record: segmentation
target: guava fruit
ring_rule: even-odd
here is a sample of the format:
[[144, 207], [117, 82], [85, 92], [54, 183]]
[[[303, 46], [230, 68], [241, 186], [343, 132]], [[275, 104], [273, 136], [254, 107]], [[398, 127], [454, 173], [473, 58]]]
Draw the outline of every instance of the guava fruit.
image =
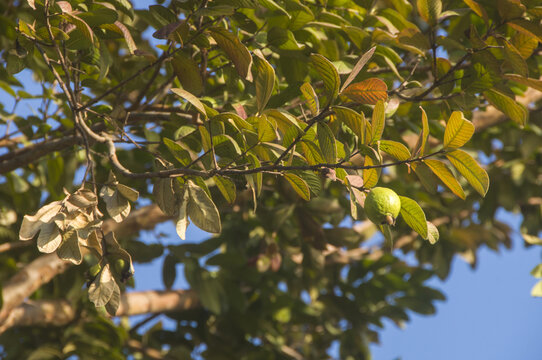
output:
[[372, 191], [367, 195], [364, 206], [365, 212], [370, 220], [377, 225], [384, 224], [394, 225], [396, 219], [400, 213], [401, 203], [399, 196], [392, 190], [388, 188], [376, 187], [370, 190]]

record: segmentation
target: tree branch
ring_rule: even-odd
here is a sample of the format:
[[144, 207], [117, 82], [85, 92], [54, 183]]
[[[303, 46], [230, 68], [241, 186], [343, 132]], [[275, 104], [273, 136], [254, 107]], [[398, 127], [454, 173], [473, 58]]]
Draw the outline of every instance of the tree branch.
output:
[[[3, 305], [0, 311], [0, 326], [4, 323], [14, 308], [18, 306], [29, 296], [43, 285], [70, 267], [72, 263], [61, 259], [54, 253], [41, 256], [37, 258], [23, 268], [14, 276], [4, 284], [2, 289]], [[121, 223], [117, 223], [111, 219], [105, 221], [102, 229], [104, 232], [115, 231], [125, 236], [134, 234], [144, 229], [152, 229], [159, 223], [166, 221], [170, 218], [165, 216], [156, 205], [150, 205], [134, 211]]]

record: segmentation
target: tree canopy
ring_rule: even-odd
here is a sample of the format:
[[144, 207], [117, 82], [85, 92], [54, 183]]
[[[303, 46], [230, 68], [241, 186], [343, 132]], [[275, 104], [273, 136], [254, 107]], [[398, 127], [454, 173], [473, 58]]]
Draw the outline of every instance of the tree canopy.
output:
[[[527, 244], [542, 245], [542, 159], [541, 0], [159, 0], [147, 8], [134, 8], [129, 0], [20, 0], [0, 3], [0, 53], [5, 65], [0, 68], [0, 87], [7, 98], [0, 103], [0, 254], [2, 299], [0, 311], [0, 350], [3, 358], [158, 359], [325, 359], [334, 343], [341, 359], [369, 359], [368, 345], [377, 340], [384, 318], [399, 324], [409, 321], [409, 313], [432, 314], [444, 295], [426, 284], [434, 276], [445, 279], [457, 254], [476, 267], [478, 248], [485, 246], [496, 251], [511, 246], [510, 229], [494, 217], [499, 207], [523, 214], [521, 229]], [[163, 283], [147, 291], [131, 291], [138, 277], [133, 264], [159, 260], [163, 267]], [[177, 234], [156, 234], [156, 242], [142, 242], [139, 232], [173, 220]], [[185, 237], [189, 225], [210, 233], [201, 243]], [[18, 105], [32, 98], [40, 101], [30, 114], [20, 111]], [[39, 84], [42, 92], [30, 94], [24, 76]], [[173, 289], [176, 277], [183, 276], [191, 287]], [[173, 325], [164, 329], [156, 319], [170, 318]], [[542, 281], [531, 290], [533, 295], [542, 297]], [[542, 277], [542, 263], [533, 270], [534, 277]], [[162, 243], [163, 236], [177, 241]], [[136, 323], [133, 315], [145, 315]]]

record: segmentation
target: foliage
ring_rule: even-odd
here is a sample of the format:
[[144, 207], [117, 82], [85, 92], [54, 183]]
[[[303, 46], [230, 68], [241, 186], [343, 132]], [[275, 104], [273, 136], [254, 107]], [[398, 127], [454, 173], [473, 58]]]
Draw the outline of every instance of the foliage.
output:
[[[134, 9], [128, 0], [78, 1], [31, 0], [0, 4], [0, 40], [5, 67], [0, 69], [0, 86], [16, 104], [32, 97], [43, 102], [35, 114], [25, 116], [0, 104], [0, 113], [7, 132], [0, 142], [6, 150], [0, 156], [0, 236], [11, 244], [32, 244], [36, 237], [38, 250], [78, 264], [32, 294], [32, 301], [65, 300], [77, 313], [60, 329], [51, 324], [26, 328], [12, 324], [2, 337], [4, 357], [14, 359], [77, 356], [81, 359], [167, 356], [178, 359], [196, 354], [207, 359], [319, 359], [337, 341], [340, 359], [368, 359], [368, 343], [376, 341], [384, 318], [399, 324], [409, 320], [409, 311], [431, 315], [443, 294], [425, 284], [433, 275], [446, 279], [454, 255], [461, 255], [474, 266], [478, 247], [510, 247], [510, 229], [494, 218], [497, 208], [522, 211], [525, 236], [534, 244], [542, 223], [540, 188], [542, 156], [540, 113], [540, 53], [542, 4], [536, 0], [463, 1], [351, 0], [214, 0], [159, 1], [147, 9]], [[133, 262], [149, 262], [164, 256], [163, 283], [170, 290], [182, 263], [183, 274], [200, 303], [177, 307], [165, 314], [176, 322], [173, 330], [162, 329], [160, 323], [146, 330], [106, 320], [108, 315], [131, 315], [120, 292], [133, 285]], [[126, 223], [134, 206], [140, 208], [151, 201], [176, 223], [177, 236], [184, 240], [190, 223], [213, 235], [204, 242], [142, 243], [135, 234], [112, 233], [104, 222]], [[370, 224], [363, 209], [366, 195], [376, 186], [393, 189], [401, 200], [400, 216], [394, 226]], [[30, 247], [18, 246], [0, 254], [3, 283], [40, 255]], [[40, 95], [30, 95], [16, 75], [24, 70], [44, 89]], [[378, 230], [386, 240], [371, 248], [364, 243]], [[403, 254], [414, 254], [415, 263], [404, 261]]]

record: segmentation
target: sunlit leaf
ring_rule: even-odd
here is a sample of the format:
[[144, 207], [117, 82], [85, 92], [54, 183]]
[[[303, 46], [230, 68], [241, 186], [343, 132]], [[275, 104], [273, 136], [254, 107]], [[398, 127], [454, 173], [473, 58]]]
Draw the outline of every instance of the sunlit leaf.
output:
[[530, 87], [539, 91], [542, 91], [542, 80], [531, 78], [522, 77], [522, 76], [514, 74], [505, 74], [504, 77], [509, 80], [515, 81], [516, 82]]
[[485, 196], [489, 187], [489, 177], [486, 171], [467, 153], [459, 149], [454, 151], [446, 153], [446, 156], [450, 162], [467, 180], [481, 196]]
[[312, 141], [305, 139], [301, 141], [301, 146], [303, 150], [303, 152], [309, 164], [309, 165], [313, 165], [325, 163], [324, 158], [319, 149], [317, 145]]
[[385, 82], [377, 78], [370, 78], [360, 82], [349, 85], [341, 94], [347, 97], [353, 101], [365, 104], [375, 105], [379, 100], [387, 100], [387, 86]]
[[189, 92], [183, 89], [177, 88], [172, 88], [171, 91], [180, 97], [186, 100], [187, 101], [196, 108], [196, 110], [200, 112], [206, 119], [207, 116], [206, 111], [204, 106], [198, 98]]
[[336, 163], [337, 155], [337, 150], [333, 133], [327, 124], [320, 122], [317, 125], [317, 136], [321, 151], [324, 158], [327, 163], [332, 164]]
[[474, 125], [463, 117], [463, 113], [459, 111], [454, 111], [451, 115], [446, 125], [444, 137], [444, 147], [453, 148], [457, 148], [463, 146], [467, 142], [468, 142], [474, 133]]
[[429, 125], [427, 116], [425, 110], [420, 106], [421, 111], [422, 115], [422, 130], [418, 138], [417, 143], [413, 151], [413, 156], [421, 156], [425, 155], [425, 149], [430, 130], [429, 129]]
[[399, 161], [403, 161], [409, 159], [411, 155], [409, 149], [403, 144], [395, 141], [389, 140], [380, 140], [379, 146], [380, 150], [390, 155]]
[[234, 182], [228, 178], [226, 177], [218, 176], [214, 176], [213, 178], [218, 188], [228, 203], [232, 204], [235, 202], [236, 194], [236, 187]]
[[432, 171], [452, 192], [459, 197], [464, 200], [465, 196], [463, 189], [455, 177], [442, 161], [430, 159], [426, 159], [424, 162]]
[[525, 107], [517, 102], [513, 99], [498, 91], [493, 89], [489, 89], [483, 93], [486, 99], [494, 106], [502, 112], [519, 125], [522, 126], [526, 125], [528, 118], [528, 112]]
[[379, 140], [382, 136], [384, 130], [385, 124], [385, 104], [383, 100], [379, 100], [376, 104], [373, 110], [371, 125], [372, 136], [371, 137], [371, 143], [374, 143]]
[[427, 222], [425, 214], [422, 209], [417, 202], [407, 197], [399, 196], [401, 203], [401, 207], [400, 214], [403, 218], [406, 223], [424, 239], [428, 239], [428, 229]]
[[363, 68], [368, 61], [370, 60], [374, 53], [376, 49], [376, 46], [370, 49], [364, 54], [360, 57], [358, 61], [341, 87], [340, 92], [344, 92], [343, 91], [355, 78]]
[[96, 307], [105, 306], [110, 300], [115, 289], [116, 284], [112, 275], [109, 264], [107, 263], [96, 277], [89, 287], [88, 293], [89, 295], [89, 300], [93, 302]]
[[[378, 183], [379, 177], [379, 171], [375, 168], [370, 168], [368, 169], [363, 169], [363, 175], [364, 187], [366, 188], [370, 188], [374, 187]], [[365, 156], [364, 162], [364, 166], [372, 166], [376, 164], [373, 161], [370, 156]]]
[[417, 8], [420, 15], [426, 22], [433, 26], [437, 23], [442, 11], [442, 4], [441, 0], [416, 0]]
[[187, 212], [189, 217], [196, 226], [205, 231], [212, 233], [220, 233], [221, 229], [221, 224], [219, 212], [212, 200], [205, 191], [191, 181], [188, 181], [188, 185], [189, 199], [187, 207]]
[[292, 187], [300, 197], [307, 201], [311, 200], [310, 199], [310, 192], [309, 188], [307, 184], [303, 179], [296, 175], [290, 173], [286, 173], [285, 175], [284, 173], [284, 178], [289, 182]]
[[366, 121], [364, 117], [363, 113], [359, 113], [349, 108], [337, 106], [334, 106], [333, 109], [336, 115], [338, 120], [342, 122], [347, 126], [357, 135], [360, 140], [360, 143], [365, 143], [365, 133]]

